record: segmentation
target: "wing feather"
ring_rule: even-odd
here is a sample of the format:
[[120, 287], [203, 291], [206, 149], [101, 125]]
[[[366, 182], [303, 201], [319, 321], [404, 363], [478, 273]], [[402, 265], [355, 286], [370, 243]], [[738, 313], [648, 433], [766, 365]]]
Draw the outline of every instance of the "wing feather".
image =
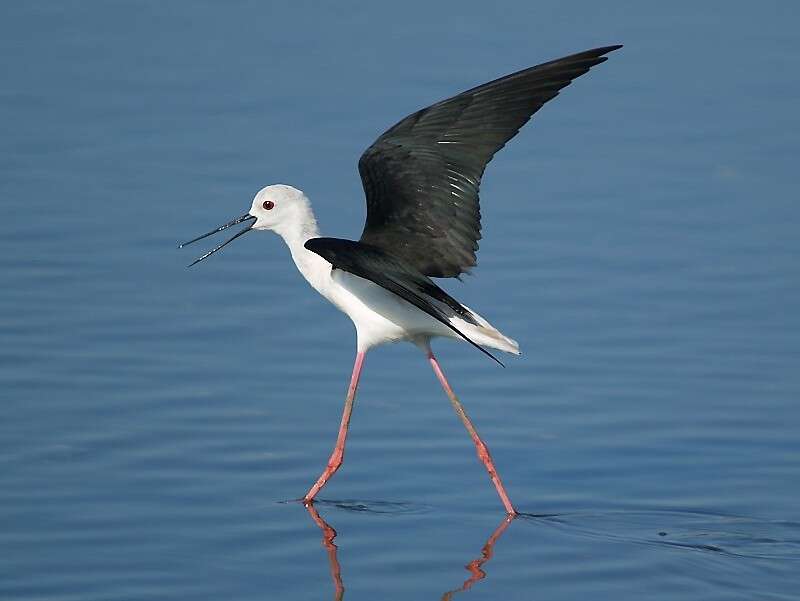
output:
[[385, 132], [359, 159], [359, 169], [367, 202], [367, 219], [360, 241], [373, 247], [383, 249], [427, 277], [456, 277], [476, 264], [476, 254], [481, 236], [479, 193], [481, 178], [489, 161], [541, 107], [575, 79], [606, 59], [603, 55], [622, 47], [618, 45], [593, 49], [526, 69], [478, 86], [410, 115]]

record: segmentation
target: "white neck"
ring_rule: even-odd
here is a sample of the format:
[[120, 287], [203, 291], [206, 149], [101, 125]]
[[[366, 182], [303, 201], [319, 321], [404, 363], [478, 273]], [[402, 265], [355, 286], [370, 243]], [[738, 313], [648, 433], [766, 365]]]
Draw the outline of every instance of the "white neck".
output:
[[288, 220], [280, 224], [274, 231], [284, 239], [290, 251], [292, 257], [298, 269], [304, 277], [318, 292], [325, 295], [329, 285], [331, 265], [326, 260], [304, 247], [305, 242], [313, 238], [319, 237], [319, 229], [313, 211], [309, 205], [295, 207], [299, 213], [296, 219]]

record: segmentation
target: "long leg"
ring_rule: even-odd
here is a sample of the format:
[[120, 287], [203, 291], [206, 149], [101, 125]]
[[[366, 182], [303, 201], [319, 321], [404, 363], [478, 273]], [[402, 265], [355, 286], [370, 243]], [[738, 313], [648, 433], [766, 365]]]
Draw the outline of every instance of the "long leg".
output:
[[434, 371], [449, 399], [453, 407], [465, 426], [475, 444], [478, 456], [485, 466], [506, 510], [509, 515], [516, 515], [517, 513], [511, 502], [493, 462], [488, 448], [481, 438], [465, 411], [462, 405], [450, 386], [435, 356], [428, 346], [426, 351], [428, 359]]
[[317, 494], [343, 463], [344, 452], [347, 434], [357, 388], [366, 352], [358, 351], [356, 357], [346, 399], [336, 444], [324, 470], [316, 482], [306, 494], [303, 500], [306, 503], [311, 503]]

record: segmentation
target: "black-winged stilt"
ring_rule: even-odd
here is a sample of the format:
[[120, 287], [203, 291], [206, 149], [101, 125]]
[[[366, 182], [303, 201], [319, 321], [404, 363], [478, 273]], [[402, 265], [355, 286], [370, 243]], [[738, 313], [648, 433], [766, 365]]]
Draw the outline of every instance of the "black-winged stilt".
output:
[[475, 265], [480, 233], [479, 185], [487, 163], [541, 107], [575, 79], [606, 60], [605, 54], [620, 48], [621, 44], [584, 51], [511, 74], [436, 103], [407, 117], [382, 134], [363, 154], [358, 165], [367, 201], [367, 219], [360, 241], [321, 237], [308, 198], [299, 190], [282, 184], [267, 186], [256, 194], [249, 212], [218, 228], [185, 243], [181, 247], [238, 224], [247, 226], [228, 240], [195, 260], [190, 266], [210, 256], [236, 238], [252, 230], [272, 230], [283, 238], [299, 271], [316, 290], [350, 317], [357, 329], [357, 352], [335, 447], [324, 471], [302, 500], [309, 504], [342, 464], [349, 422], [366, 351], [383, 343], [407, 340], [421, 347], [457, 413], [467, 429], [509, 515], [516, 514], [488, 450], [448, 382], [430, 346], [430, 338], [440, 336], [464, 340], [500, 363], [483, 346], [519, 355], [518, 344], [491, 326], [488, 321], [441, 289], [430, 277], [457, 277]]

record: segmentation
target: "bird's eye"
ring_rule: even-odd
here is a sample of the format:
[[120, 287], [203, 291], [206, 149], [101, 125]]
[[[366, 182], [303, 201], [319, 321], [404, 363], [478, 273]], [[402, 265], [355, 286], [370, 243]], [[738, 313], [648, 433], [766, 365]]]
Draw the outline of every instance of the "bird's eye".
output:
[[262, 206], [265, 210], [269, 210], [273, 209], [275, 205], [273, 201], [269, 200], [267, 200], [263, 202]]

